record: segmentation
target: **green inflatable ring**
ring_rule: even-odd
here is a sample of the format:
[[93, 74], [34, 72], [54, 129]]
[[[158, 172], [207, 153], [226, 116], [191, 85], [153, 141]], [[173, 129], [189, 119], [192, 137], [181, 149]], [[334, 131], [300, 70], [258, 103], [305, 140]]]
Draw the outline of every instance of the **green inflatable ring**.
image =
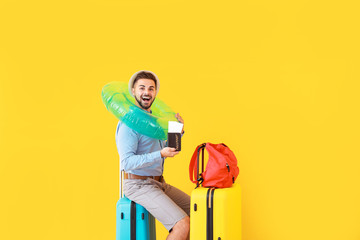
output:
[[107, 109], [130, 128], [142, 134], [152, 138], [163, 140], [167, 140], [168, 125], [168, 121], [177, 121], [175, 114], [164, 102], [157, 98], [154, 101], [151, 107], [152, 114], [142, 109], [135, 105], [135, 100], [128, 91], [128, 85], [123, 82], [111, 82], [103, 87], [102, 92], [102, 99]]

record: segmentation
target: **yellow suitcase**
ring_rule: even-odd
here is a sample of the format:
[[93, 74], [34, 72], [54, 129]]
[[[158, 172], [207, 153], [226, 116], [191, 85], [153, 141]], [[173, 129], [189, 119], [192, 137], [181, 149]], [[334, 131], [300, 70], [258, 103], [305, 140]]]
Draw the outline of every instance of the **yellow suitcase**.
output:
[[241, 240], [242, 231], [241, 230], [241, 189], [239, 185], [235, 183], [232, 187], [219, 189], [198, 187], [192, 191], [191, 198], [190, 232], [190, 240]]

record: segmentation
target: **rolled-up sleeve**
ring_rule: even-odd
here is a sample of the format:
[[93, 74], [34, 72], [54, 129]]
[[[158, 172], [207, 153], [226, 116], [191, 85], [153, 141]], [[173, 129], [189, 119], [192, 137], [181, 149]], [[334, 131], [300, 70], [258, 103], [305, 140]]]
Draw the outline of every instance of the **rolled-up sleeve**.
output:
[[116, 136], [116, 141], [118, 152], [119, 152], [121, 169], [127, 172], [133, 170], [145, 168], [154, 164], [162, 161], [160, 150], [149, 153], [141, 154], [137, 155], [138, 143], [138, 133], [131, 129], [123, 124], [119, 126]]

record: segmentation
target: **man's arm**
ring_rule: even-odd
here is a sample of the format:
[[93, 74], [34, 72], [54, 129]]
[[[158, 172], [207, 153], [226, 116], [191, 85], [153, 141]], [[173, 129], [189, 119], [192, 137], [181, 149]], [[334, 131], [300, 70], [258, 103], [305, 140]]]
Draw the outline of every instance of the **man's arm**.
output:
[[151, 165], [157, 162], [161, 162], [162, 160], [160, 150], [154, 152], [138, 155], [136, 155], [138, 144], [138, 139], [136, 133], [132, 130], [126, 126], [121, 126], [118, 130], [116, 137], [116, 142], [118, 151], [120, 156], [121, 166], [122, 170], [128, 171], [146, 167]]

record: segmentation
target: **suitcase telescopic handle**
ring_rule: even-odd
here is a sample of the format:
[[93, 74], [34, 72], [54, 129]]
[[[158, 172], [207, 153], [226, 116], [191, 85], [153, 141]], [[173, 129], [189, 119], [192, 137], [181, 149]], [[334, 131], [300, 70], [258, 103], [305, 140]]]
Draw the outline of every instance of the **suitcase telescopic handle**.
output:
[[123, 179], [124, 170], [121, 170], [120, 173], [120, 181], [121, 179], [120, 184], [120, 198], [123, 198], [124, 197], [123, 190], [123, 183], [124, 177]]
[[199, 161], [200, 153], [200, 149], [202, 152], [201, 151], [202, 157], [202, 171], [201, 173], [205, 172], [204, 171], [204, 152], [206, 145], [206, 143], [204, 143], [200, 145], [198, 149], [197, 156], [197, 183], [196, 188], [198, 187], [202, 184], [203, 178], [202, 178], [200, 173], [199, 172], [199, 165], [200, 159]]

